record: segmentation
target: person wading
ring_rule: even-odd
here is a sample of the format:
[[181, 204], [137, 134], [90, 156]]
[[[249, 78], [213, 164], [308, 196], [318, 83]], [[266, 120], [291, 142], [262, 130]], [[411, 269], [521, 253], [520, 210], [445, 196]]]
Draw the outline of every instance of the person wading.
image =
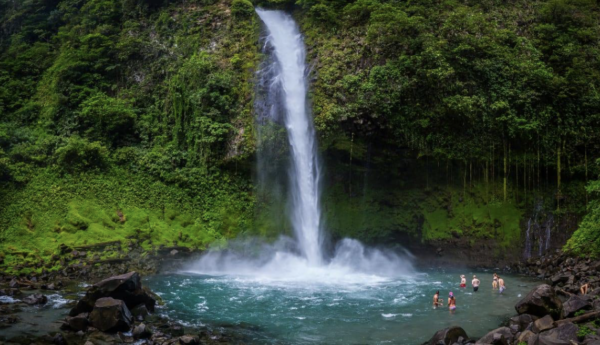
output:
[[477, 292], [480, 284], [480, 280], [475, 276], [477, 275], [473, 275], [472, 285], [473, 287], [473, 291], [476, 292]]
[[504, 280], [500, 277], [498, 276], [499, 293], [501, 293], [502, 294], [506, 288]]
[[449, 310], [454, 311], [456, 308], [456, 301], [454, 296], [452, 292], [450, 292], [449, 295], [448, 302]]

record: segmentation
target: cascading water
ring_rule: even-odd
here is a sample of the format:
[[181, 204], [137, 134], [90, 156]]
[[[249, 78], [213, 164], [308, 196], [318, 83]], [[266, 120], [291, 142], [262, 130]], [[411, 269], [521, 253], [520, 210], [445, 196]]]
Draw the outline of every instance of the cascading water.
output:
[[301, 251], [311, 265], [318, 265], [322, 262], [320, 227], [319, 184], [319, 162], [317, 157], [316, 148], [315, 132], [306, 107], [307, 85], [305, 74], [305, 51], [303, 41], [296, 24], [290, 16], [281, 11], [272, 11], [256, 10], [269, 31], [269, 42], [273, 47], [280, 74], [276, 77], [284, 92], [285, 123], [292, 155], [292, 165], [290, 171], [290, 180], [292, 203], [292, 223]]
[[[264, 48], [266, 59], [259, 73], [257, 115], [258, 134], [263, 133], [265, 138], [259, 137], [258, 169], [268, 170], [259, 179], [259, 183], [274, 183], [273, 175], [277, 172], [274, 161], [278, 161], [283, 153], [277, 126], [284, 125], [287, 136], [290, 157], [288, 182], [288, 188], [272, 188], [278, 191], [287, 191], [289, 202], [289, 222], [294, 231], [295, 240], [283, 237], [273, 244], [264, 244], [254, 240], [237, 242], [230, 240], [229, 249], [210, 251], [186, 270], [200, 274], [235, 276], [264, 284], [300, 281], [323, 284], [345, 284], [352, 283], [368, 285], [413, 273], [410, 254], [367, 248], [358, 241], [344, 238], [337, 245], [332, 255], [324, 256], [321, 230], [322, 226], [320, 204], [320, 169], [315, 132], [307, 103], [307, 93], [308, 87], [303, 39], [296, 24], [291, 16], [281, 11], [260, 10], [256, 12], [262, 20], [268, 32]], [[261, 149], [274, 156], [261, 156]], [[263, 186], [259, 186], [259, 191], [270, 188]]]

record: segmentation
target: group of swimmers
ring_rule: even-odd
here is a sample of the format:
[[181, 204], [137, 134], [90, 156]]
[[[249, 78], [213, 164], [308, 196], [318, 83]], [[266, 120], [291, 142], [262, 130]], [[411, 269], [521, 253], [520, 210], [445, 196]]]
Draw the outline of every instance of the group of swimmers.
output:
[[[494, 272], [493, 277], [492, 286], [493, 290], [499, 290], [499, 293], [503, 293], [506, 288], [504, 280]], [[437, 291], [433, 297], [433, 307], [443, 307], [443, 299], [441, 299], [439, 291]], [[452, 311], [456, 309], [456, 300], [453, 294], [453, 292], [449, 292], [448, 303], [448, 308]], [[473, 279], [471, 283], [473, 288], [473, 292], [477, 292], [481, 283], [479, 279], [473, 274]], [[460, 288], [466, 288], [466, 279], [465, 275], [460, 275], [461, 279]]]

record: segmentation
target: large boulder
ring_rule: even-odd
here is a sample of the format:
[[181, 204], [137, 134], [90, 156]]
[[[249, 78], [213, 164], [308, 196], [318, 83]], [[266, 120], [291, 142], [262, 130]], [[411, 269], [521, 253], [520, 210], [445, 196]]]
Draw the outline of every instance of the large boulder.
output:
[[487, 334], [476, 342], [476, 344], [497, 344], [512, 343], [512, 340], [514, 337], [509, 327], [501, 327], [487, 333]]
[[94, 308], [90, 315], [90, 321], [94, 327], [103, 332], [124, 331], [129, 331], [130, 328], [133, 321], [133, 318], [125, 303], [121, 300], [114, 299], [110, 297], [104, 297], [106, 298], [101, 298], [96, 301]]
[[538, 319], [536, 316], [528, 314], [522, 314], [511, 318], [509, 322], [510, 328], [515, 327], [519, 332], [523, 332], [529, 325]]
[[540, 333], [549, 329], [554, 328], [554, 321], [550, 315], [547, 315], [535, 321], [532, 326], [531, 330], [535, 333]]
[[144, 304], [149, 311], [154, 311], [155, 306], [159, 297], [146, 288], [142, 287], [140, 276], [137, 272], [129, 272], [129, 273], [108, 278], [95, 284], [87, 291], [85, 295], [70, 312], [69, 316], [75, 316], [81, 313], [87, 312], [91, 312], [97, 300], [106, 297], [110, 297], [124, 301], [128, 308], [131, 309], [140, 304]]
[[66, 322], [70, 329], [74, 330], [75, 331], [82, 331], [86, 329], [88, 325], [88, 313], [83, 313], [73, 317], [68, 317], [66, 318]]
[[543, 284], [538, 286], [531, 291], [520, 301], [516, 304], [515, 308], [518, 314], [529, 314], [541, 317], [549, 314], [555, 319], [560, 319], [563, 315], [563, 308], [562, 303], [551, 286], [546, 284]]
[[591, 310], [593, 306], [591, 302], [588, 299], [577, 296], [571, 296], [567, 301], [563, 303], [564, 317], [571, 317], [575, 315], [578, 311], [583, 310]]
[[468, 339], [466, 332], [461, 327], [455, 326], [447, 328], [437, 331], [427, 344], [430, 345], [436, 345], [440, 344], [449, 345], [453, 344], [458, 341], [459, 338]]
[[539, 334], [537, 341], [533, 345], [572, 345], [573, 343], [577, 344], [577, 336], [578, 328], [575, 324], [571, 323], [562, 324], [556, 328], [550, 330]]

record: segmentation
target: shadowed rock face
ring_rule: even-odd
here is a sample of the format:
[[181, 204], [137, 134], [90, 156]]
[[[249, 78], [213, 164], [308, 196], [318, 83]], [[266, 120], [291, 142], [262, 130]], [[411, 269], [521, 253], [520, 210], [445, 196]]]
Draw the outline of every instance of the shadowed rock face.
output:
[[551, 315], [554, 319], [558, 319], [562, 318], [563, 312], [563, 305], [552, 287], [546, 284], [542, 284], [532, 290], [529, 294], [516, 304], [515, 308], [518, 314], [529, 314], [541, 317], [547, 315]]
[[130, 328], [133, 321], [133, 318], [129, 310], [123, 301], [108, 297], [98, 299], [90, 316], [90, 320], [93, 326], [99, 330], [104, 332], [115, 331], [129, 331]]
[[441, 344], [448, 345], [458, 342], [459, 338], [468, 339], [466, 332], [462, 328], [457, 326], [446, 328], [439, 331], [434, 335], [428, 343], [428, 345], [437, 345]]

